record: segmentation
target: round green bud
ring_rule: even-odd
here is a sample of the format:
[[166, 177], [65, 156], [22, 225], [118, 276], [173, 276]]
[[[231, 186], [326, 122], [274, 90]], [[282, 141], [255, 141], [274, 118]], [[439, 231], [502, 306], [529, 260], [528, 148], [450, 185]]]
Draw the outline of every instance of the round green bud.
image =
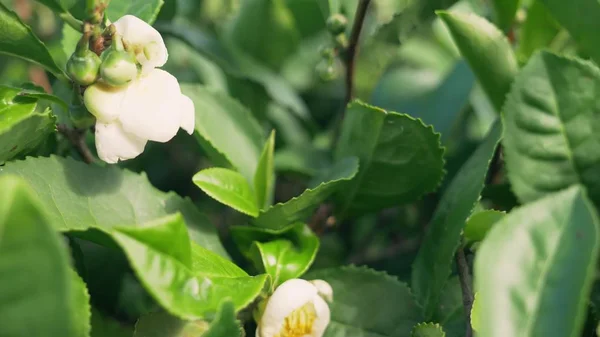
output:
[[336, 36], [335, 36], [334, 40], [336, 48], [343, 50], [347, 49], [349, 45], [349, 43], [346, 34], [342, 33]]
[[346, 31], [347, 26], [348, 22], [347, 18], [343, 15], [338, 13], [339, 14], [334, 14], [329, 17], [326, 22], [326, 25], [329, 32], [334, 36]]
[[316, 71], [318, 75], [322, 81], [327, 82], [331, 81], [337, 78], [338, 73], [334, 63], [333, 60], [329, 60], [323, 59], [317, 64], [316, 69]]
[[100, 76], [106, 83], [112, 86], [122, 86], [130, 82], [138, 76], [138, 69], [135, 58], [133, 55], [123, 51], [116, 50], [109, 48], [102, 56], [102, 63], [100, 67]]
[[74, 54], [73, 54], [68, 61], [66, 66], [69, 77], [78, 84], [85, 86], [95, 83], [98, 77], [101, 61], [100, 57], [90, 50], [85, 50]]
[[333, 59], [335, 56], [335, 50], [333, 47], [329, 46], [322, 46], [320, 50], [320, 54], [323, 58], [328, 59]]

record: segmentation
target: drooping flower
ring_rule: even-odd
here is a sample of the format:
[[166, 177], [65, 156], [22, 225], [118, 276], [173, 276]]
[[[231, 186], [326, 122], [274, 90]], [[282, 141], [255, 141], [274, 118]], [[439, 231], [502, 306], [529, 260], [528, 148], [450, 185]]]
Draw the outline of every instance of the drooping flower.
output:
[[333, 291], [327, 282], [320, 280], [308, 281], [300, 279], [292, 279], [281, 284], [267, 301], [266, 305], [257, 323], [256, 337], [322, 337], [330, 321], [330, 309], [325, 299], [330, 300], [333, 296]]
[[[168, 72], [155, 68], [164, 65], [168, 56], [166, 47], [159, 33], [145, 22], [131, 15], [126, 15], [114, 23], [117, 35], [115, 40], [123, 43], [124, 51], [119, 47], [113, 51], [126, 52], [135, 56], [135, 60], [143, 70], [133, 80], [117, 81], [120, 86], [103, 78], [85, 90], [84, 97], [85, 106], [96, 118], [96, 146], [99, 158], [108, 163], [112, 163], [133, 158], [142, 153], [148, 140], [160, 142], [166, 142], [173, 138], [180, 127], [191, 135], [194, 128], [194, 105], [190, 98], [182, 94], [177, 79]], [[120, 62], [109, 69], [115, 73], [113, 77], [119, 77]]]

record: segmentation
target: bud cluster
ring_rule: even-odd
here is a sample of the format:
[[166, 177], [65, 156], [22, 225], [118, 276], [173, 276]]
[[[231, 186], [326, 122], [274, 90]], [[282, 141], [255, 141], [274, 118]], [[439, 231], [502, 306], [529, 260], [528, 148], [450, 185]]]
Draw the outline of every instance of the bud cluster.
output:
[[341, 13], [330, 15], [326, 22], [326, 27], [331, 37], [331, 40], [329, 44], [321, 48], [321, 59], [316, 68], [317, 73], [323, 81], [330, 81], [338, 77], [338, 73], [336, 63], [340, 51], [344, 51], [348, 46], [348, 41], [346, 31], [348, 24], [347, 18]]

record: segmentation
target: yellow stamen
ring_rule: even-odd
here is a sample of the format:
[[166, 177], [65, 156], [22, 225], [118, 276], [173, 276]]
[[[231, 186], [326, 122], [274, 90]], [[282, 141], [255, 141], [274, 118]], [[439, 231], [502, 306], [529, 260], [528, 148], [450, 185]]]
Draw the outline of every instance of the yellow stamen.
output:
[[312, 331], [313, 324], [316, 319], [316, 311], [313, 303], [310, 302], [297, 309], [293, 311], [290, 315], [285, 318], [283, 326], [281, 330], [275, 337], [302, 337], [306, 335], [309, 335]]

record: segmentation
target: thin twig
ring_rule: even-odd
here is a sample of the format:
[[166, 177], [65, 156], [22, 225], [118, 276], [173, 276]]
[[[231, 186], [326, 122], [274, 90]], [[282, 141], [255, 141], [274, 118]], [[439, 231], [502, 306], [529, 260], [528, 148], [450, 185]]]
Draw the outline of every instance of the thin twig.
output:
[[457, 251], [455, 256], [458, 270], [458, 274], [461, 287], [464, 307], [466, 318], [466, 337], [472, 337], [473, 335], [471, 324], [471, 310], [474, 300], [474, 296], [471, 287], [471, 278], [468, 264], [466, 258], [464, 250], [461, 246]]
[[87, 130], [73, 129], [69, 128], [63, 124], [57, 124], [57, 130], [67, 138], [73, 145], [84, 161], [89, 164], [94, 162], [94, 157], [92, 153], [88, 147], [85, 141], [85, 135]]
[[354, 78], [356, 58], [357, 58], [360, 36], [368, 8], [371, 0], [360, 0], [356, 12], [346, 55], [346, 98], [345, 102], [346, 104], [350, 102], [354, 96]]

